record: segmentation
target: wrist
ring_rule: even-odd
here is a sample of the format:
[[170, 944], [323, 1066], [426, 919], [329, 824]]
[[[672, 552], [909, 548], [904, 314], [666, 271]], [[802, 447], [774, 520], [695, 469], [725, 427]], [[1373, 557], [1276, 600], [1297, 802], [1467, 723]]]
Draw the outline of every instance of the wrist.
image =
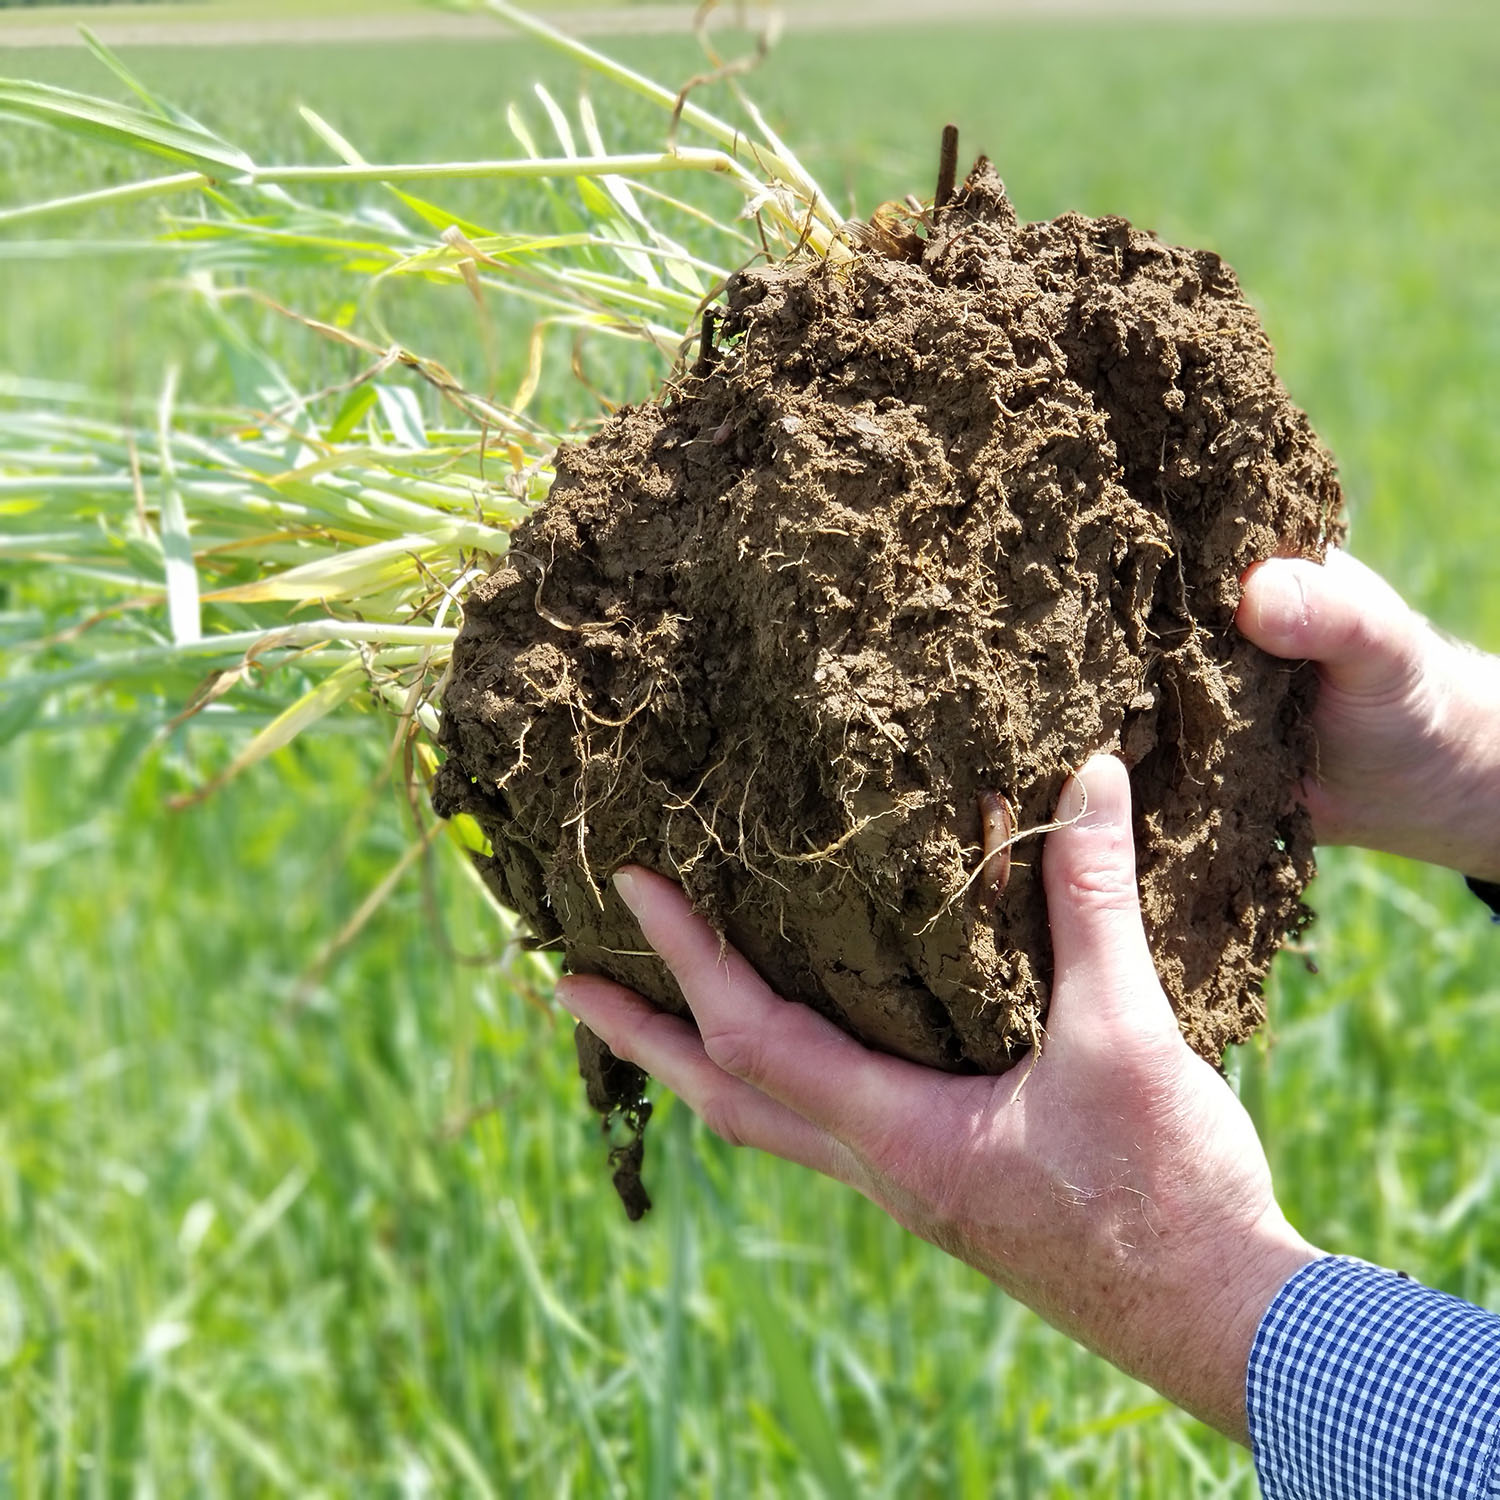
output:
[[1151, 1297], [1136, 1309], [1130, 1345], [1137, 1353], [1132, 1372], [1194, 1416], [1242, 1445], [1250, 1445], [1245, 1390], [1251, 1352], [1260, 1322], [1283, 1286], [1298, 1270], [1323, 1254], [1294, 1230], [1273, 1201], [1251, 1231], [1209, 1238], [1185, 1247], [1172, 1273], [1160, 1277]]

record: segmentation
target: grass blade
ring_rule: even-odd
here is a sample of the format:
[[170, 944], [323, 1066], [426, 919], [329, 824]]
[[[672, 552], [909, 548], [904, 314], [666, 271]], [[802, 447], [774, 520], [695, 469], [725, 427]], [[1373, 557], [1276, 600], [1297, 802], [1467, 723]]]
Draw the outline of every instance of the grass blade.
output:
[[254, 164], [248, 156], [202, 128], [182, 125], [154, 113], [49, 85], [12, 79], [0, 79], [0, 113], [53, 126], [78, 137], [124, 147], [220, 175], [237, 175], [254, 171]]
[[847, 1464], [833, 1418], [811, 1378], [804, 1355], [768, 1291], [763, 1270], [743, 1256], [729, 1236], [725, 1239], [737, 1264], [734, 1278], [744, 1305], [756, 1329], [759, 1344], [771, 1369], [781, 1420], [792, 1435], [803, 1458], [829, 1500], [854, 1500], [859, 1493]]
[[501, 1219], [519, 1262], [528, 1287], [538, 1307], [548, 1343], [561, 1372], [575, 1414], [583, 1429], [601, 1476], [610, 1495], [624, 1500], [628, 1493], [599, 1426], [592, 1402], [584, 1388], [562, 1334], [567, 1333], [597, 1348], [597, 1342], [567, 1311], [546, 1285], [514, 1204], [507, 1200], [501, 1207]]
[[177, 801], [176, 806], [185, 806], [209, 796], [261, 759], [288, 745], [300, 734], [347, 702], [364, 685], [365, 679], [362, 662], [356, 660], [344, 664], [306, 693], [251, 739], [234, 757], [225, 770], [196, 792]]
[[177, 380], [175, 366], [168, 374], [158, 406], [158, 434], [161, 490], [160, 525], [171, 628], [174, 640], [179, 645], [191, 644], [202, 639], [199, 579], [183, 500], [177, 485], [171, 438], [172, 412]]

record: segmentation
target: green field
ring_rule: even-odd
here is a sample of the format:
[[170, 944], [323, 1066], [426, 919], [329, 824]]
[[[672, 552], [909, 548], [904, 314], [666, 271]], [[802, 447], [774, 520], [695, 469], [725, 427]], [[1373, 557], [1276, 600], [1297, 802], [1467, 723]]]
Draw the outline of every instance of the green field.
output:
[[418, 10], [423, 0], [368, 0], [368, 4], [350, 0], [318, 0], [314, 6], [300, 5], [293, 0], [198, 0], [134, 0], [38, 7], [9, 0], [0, 7], [0, 36], [7, 30], [35, 28], [39, 25], [94, 26], [109, 22], [128, 24], [236, 21], [293, 17], [309, 13], [324, 16], [386, 14]]
[[[446, 859], [406, 879], [355, 944], [321, 967], [315, 959], [405, 847], [400, 801], [381, 774], [380, 736], [328, 732], [283, 753], [192, 812], [162, 811], [226, 747], [196, 730], [155, 751], [106, 730], [32, 734], [0, 752], [0, 1495], [221, 1495], [1237, 1497], [1256, 1493], [1248, 1457], [1052, 1333], [980, 1280], [834, 1185], [719, 1145], [670, 1104], [660, 1111], [647, 1164], [658, 1212], [634, 1228], [619, 1214], [539, 960], [496, 966], [484, 908]], [[1447, 629], [1499, 649], [1500, 391], [1500, 21], [1436, 22], [1013, 24], [789, 37], [754, 83], [774, 121], [851, 207], [930, 187], [937, 130], [950, 117], [996, 158], [1024, 216], [1110, 211], [1226, 255], [1266, 318], [1287, 384], [1342, 462], [1358, 550]], [[1316, 975], [1286, 954], [1273, 979], [1271, 1036], [1230, 1063], [1268, 1143], [1284, 1206], [1308, 1237], [1500, 1307], [1500, 936], [1452, 875], [1334, 850], [1314, 891]], [[571, 93], [578, 76], [527, 44], [143, 51], [132, 59], [167, 95], [273, 158], [315, 155], [294, 106], [311, 101], [375, 159], [499, 155], [510, 149], [504, 107], [540, 76]], [[170, 358], [192, 391], [223, 393], [200, 330], [107, 242], [131, 225], [123, 216], [81, 227], [101, 245], [90, 262], [0, 258], [0, 373], [104, 383], [149, 397]], [[0, 122], [0, 206], [138, 173], [132, 164]], [[401, 311], [458, 369], [475, 361], [466, 309], [442, 302]], [[0, 52], [0, 70], [97, 88], [113, 85], [82, 53]], [[687, 43], [644, 40], [616, 49], [671, 80], [694, 69]], [[0, 633], [31, 606], [35, 582], [0, 575]], [[311, 274], [284, 288], [311, 309], [324, 286]]]
[[[441, 6], [430, 0], [105, 0], [101, 3], [76, 3], [72, 0], [40, 5], [0, 0], [0, 46], [19, 33], [33, 33], [40, 28], [71, 30], [82, 25], [107, 31], [112, 27], [140, 28], [223, 27], [240, 28], [315, 21], [344, 21], [356, 28], [364, 20], [454, 14], [468, 5]], [[643, 4], [660, 4], [663, 0], [542, 0], [530, 8], [541, 13], [597, 12]], [[668, 4], [688, 5], [688, 0], [664, 0]]]

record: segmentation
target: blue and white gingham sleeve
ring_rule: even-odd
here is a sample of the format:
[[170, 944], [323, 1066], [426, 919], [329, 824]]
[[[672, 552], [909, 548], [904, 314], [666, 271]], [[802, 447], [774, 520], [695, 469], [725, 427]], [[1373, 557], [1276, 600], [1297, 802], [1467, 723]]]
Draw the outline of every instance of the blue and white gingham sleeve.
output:
[[1248, 1418], [1256, 1468], [1266, 1500], [1489, 1500], [1500, 1495], [1500, 1316], [1367, 1263], [1346, 1257], [1324, 1257], [1299, 1270], [1283, 1287], [1260, 1323], [1246, 1376]]

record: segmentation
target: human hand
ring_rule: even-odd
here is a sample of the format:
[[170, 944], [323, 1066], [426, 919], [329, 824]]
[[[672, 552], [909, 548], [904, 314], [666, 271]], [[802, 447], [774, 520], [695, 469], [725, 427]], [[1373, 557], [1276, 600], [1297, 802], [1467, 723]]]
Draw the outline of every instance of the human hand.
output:
[[1273, 656], [1313, 661], [1319, 671], [1320, 692], [1313, 718], [1318, 747], [1318, 764], [1301, 789], [1320, 844], [1354, 844], [1438, 863], [1488, 880], [1500, 880], [1500, 660], [1449, 641], [1406, 605], [1379, 576], [1341, 551], [1330, 551], [1325, 565], [1299, 559], [1270, 559], [1248, 572], [1236, 622], [1245, 636]]
[[1250, 1347], [1261, 1316], [1286, 1278], [1316, 1254], [1282, 1218], [1254, 1126], [1223, 1080], [1185, 1045], [1154, 969], [1141, 922], [1135, 874], [1128, 776], [1119, 760], [1097, 756], [1065, 787], [1042, 862], [1054, 947], [1054, 978], [1044, 1048], [1001, 1077], [957, 1077], [871, 1051], [807, 1007], [783, 1001], [697, 916], [675, 884], [641, 869], [622, 870], [616, 885], [682, 990], [697, 1024], [662, 1012], [610, 980], [572, 975], [559, 984], [559, 998], [610, 1046], [670, 1087], [723, 1139], [773, 1152], [855, 1187], [915, 1232], [979, 1269], [1054, 1325], [1241, 1442], [1247, 1441], [1244, 1390]]

